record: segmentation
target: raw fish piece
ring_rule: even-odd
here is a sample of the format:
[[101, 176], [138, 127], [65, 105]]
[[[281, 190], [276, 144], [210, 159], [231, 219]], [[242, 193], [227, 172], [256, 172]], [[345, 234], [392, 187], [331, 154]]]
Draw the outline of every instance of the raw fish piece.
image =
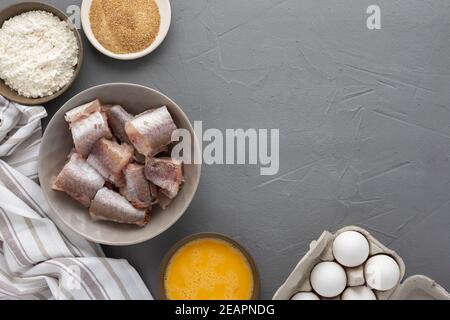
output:
[[105, 177], [109, 179], [111, 175], [116, 175], [120, 173], [132, 160], [134, 151], [132, 147], [126, 143], [122, 144], [122, 145], [114, 141], [102, 138], [95, 144], [89, 156], [87, 161]]
[[145, 165], [146, 159], [146, 157], [135, 150], [134, 156], [134, 160], [135, 162], [140, 164]]
[[121, 171], [120, 173], [114, 174], [109, 177], [109, 181], [113, 183], [115, 187], [120, 188], [122, 188], [126, 186], [126, 182], [125, 177], [123, 172]]
[[65, 120], [70, 123], [74, 122], [81, 119], [81, 118], [86, 117], [93, 113], [102, 111], [101, 110], [101, 104], [99, 100], [98, 99], [78, 107], [71, 110], [65, 114]]
[[[134, 160], [135, 162], [140, 164], [145, 165], [146, 160], [146, 156], [145, 156], [141, 154], [136, 150], [135, 149]], [[161, 147], [160, 153], [159, 151], [158, 155], [162, 154], [167, 153], [169, 152], [169, 148], [166, 146], [162, 148]]]
[[148, 158], [146, 163], [145, 170], [145, 174], [146, 178], [157, 186], [161, 188], [160, 192], [161, 192], [171, 199], [175, 198], [179, 191], [180, 186], [183, 181], [183, 174], [182, 163], [178, 161], [167, 158]]
[[125, 196], [131, 204], [137, 208], [146, 208], [150, 207], [152, 203], [155, 199], [152, 198], [150, 187], [150, 182], [145, 178], [144, 171], [144, 166], [137, 164], [130, 164], [123, 170], [125, 177], [126, 183], [125, 187], [121, 189], [121, 194]]
[[107, 111], [114, 105], [110, 104], [105, 104], [107, 105], [101, 105], [101, 112], [107, 113]]
[[92, 199], [94, 198], [98, 190], [100, 190], [105, 185], [105, 179], [92, 167], [78, 154], [74, 153], [71, 157], [58, 176], [54, 179], [52, 187], [54, 190], [63, 191], [82, 204], [87, 207], [89, 207]]
[[154, 156], [164, 150], [166, 146], [172, 142], [171, 140], [172, 134], [177, 128], [170, 114], [165, 106], [161, 107], [161, 108], [150, 110], [136, 117], [125, 125], [125, 130], [129, 139], [135, 147], [139, 153], [150, 157]]
[[158, 202], [158, 198], [159, 194], [158, 187], [152, 183], [150, 181], [149, 183], [150, 187], [150, 191], [152, 202], [151, 204], [153, 205], [157, 203]]
[[66, 158], [68, 162], [72, 156], [77, 153], [75, 148], [72, 148], [70, 152], [67, 156]]
[[108, 126], [106, 116], [104, 113], [96, 112], [87, 117], [79, 120], [70, 124], [70, 127], [72, 134], [75, 147], [78, 153], [84, 157], [87, 157], [96, 143], [98, 141], [102, 138], [112, 138], [112, 134]]
[[163, 210], [165, 210], [169, 207], [172, 202], [172, 199], [168, 198], [166, 195], [161, 192], [159, 192], [157, 201], [160, 206]]
[[149, 215], [150, 211], [146, 208], [141, 210], [134, 207], [128, 202], [126, 198], [122, 196], [118, 193], [107, 188], [102, 188], [96, 195], [92, 203], [89, 211], [92, 218], [96, 220], [102, 220], [111, 221], [128, 224], [135, 224], [139, 226], [145, 226], [149, 221]]
[[97, 172], [101, 174], [106, 180], [109, 180], [111, 175], [111, 174], [104, 164], [95, 156], [91, 153], [87, 159], [87, 163], [97, 170]]
[[108, 122], [115, 136], [122, 142], [131, 143], [126, 133], [125, 128], [126, 123], [132, 120], [133, 116], [130, 114], [119, 105], [115, 105], [104, 109], [108, 117]]

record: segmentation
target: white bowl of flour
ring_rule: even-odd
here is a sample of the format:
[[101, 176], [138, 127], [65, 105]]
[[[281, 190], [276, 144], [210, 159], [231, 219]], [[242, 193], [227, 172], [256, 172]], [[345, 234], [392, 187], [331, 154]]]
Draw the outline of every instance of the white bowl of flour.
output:
[[56, 98], [66, 91], [74, 81], [78, 74], [83, 60], [83, 49], [80, 35], [64, 13], [53, 7], [45, 4], [33, 2], [28, 2], [14, 5], [3, 10], [0, 14], [0, 54], [2, 58], [0, 62], [0, 94], [11, 100], [27, 105], [34, 105], [43, 104]]

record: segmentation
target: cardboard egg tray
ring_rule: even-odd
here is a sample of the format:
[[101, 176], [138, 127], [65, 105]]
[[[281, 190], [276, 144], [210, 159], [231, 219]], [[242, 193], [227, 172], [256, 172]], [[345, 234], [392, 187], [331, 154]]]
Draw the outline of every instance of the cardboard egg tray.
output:
[[[373, 290], [378, 300], [443, 300], [450, 300], [450, 294], [437, 284], [430, 278], [420, 275], [411, 276], [402, 281], [405, 275], [405, 264], [399, 255], [394, 251], [390, 250], [373, 237], [369, 232], [361, 228], [352, 226], [341, 229], [333, 234], [327, 231], [322, 234], [319, 239], [311, 242], [309, 251], [301, 260], [297, 265], [284, 284], [278, 289], [272, 300], [288, 300], [295, 294], [299, 292], [313, 292], [310, 282], [310, 274], [312, 270], [318, 263], [326, 261], [335, 261], [331, 247], [335, 238], [341, 233], [347, 231], [355, 231], [359, 232], [365, 236], [369, 242], [370, 250], [370, 256], [381, 254], [385, 254], [390, 256], [395, 259], [400, 268], [400, 280], [396, 287], [388, 291], [379, 291]], [[365, 284], [363, 265], [355, 268], [345, 268], [347, 275], [347, 286], [357, 286]], [[331, 299], [340, 299], [339, 296]]]

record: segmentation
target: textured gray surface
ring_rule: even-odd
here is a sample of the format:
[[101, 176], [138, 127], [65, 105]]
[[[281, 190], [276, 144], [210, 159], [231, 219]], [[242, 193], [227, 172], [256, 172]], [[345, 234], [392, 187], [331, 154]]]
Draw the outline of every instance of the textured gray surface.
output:
[[[139, 61], [119, 62], [104, 57], [86, 43], [86, 59], [78, 82], [64, 97], [47, 106], [50, 114], [75, 93], [94, 85], [109, 82], [135, 82], [159, 89], [180, 104], [192, 120], [204, 120], [204, 127], [227, 128], [279, 128], [281, 132], [281, 174], [274, 178], [260, 177], [258, 168], [249, 166], [205, 166], [198, 194], [185, 216], [170, 230], [154, 240], [132, 247], [104, 249], [110, 256], [129, 259], [155, 294], [158, 267], [163, 255], [174, 242], [187, 235], [201, 231], [214, 231], [228, 234], [246, 246], [254, 254], [262, 276], [262, 298], [270, 298], [308, 248], [309, 242], [318, 237], [324, 229], [333, 230], [352, 223], [367, 228], [380, 240], [398, 252], [405, 260], [408, 274], [426, 274], [445, 287], [450, 288], [450, 90], [450, 2], [443, 0], [378, 1], [354, 0], [283, 0], [173, 0], [173, 23], [167, 39], [157, 52]], [[366, 7], [371, 4], [379, 4], [382, 11], [382, 30], [370, 31], [366, 28]], [[70, 4], [82, 2], [73, 0], [49, 1], [64, 10]]]

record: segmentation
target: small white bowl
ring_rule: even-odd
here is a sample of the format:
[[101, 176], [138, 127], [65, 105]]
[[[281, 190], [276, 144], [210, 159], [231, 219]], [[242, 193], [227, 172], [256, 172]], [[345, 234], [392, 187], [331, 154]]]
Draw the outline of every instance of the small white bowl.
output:
[[133, 60], [138, 59], [147, 55], [154, 51], [164, 40], [169, 30], [171, 22], [171, 6], [169, 0], [154, 0], [159, 9], [160, 17], [160, 30], [154, 42], [147, 48], [140, 52], [125, 54], [117, 54], [110, 51], [100, 44], [100, 42], [95, 37], [91, 27], [89, 15], [91, 6], [93, 0], [83, 0], [81, 8], [81, 20], [84, 32], [91, 44], [98, 50], [105, 55], [118, 60]]

